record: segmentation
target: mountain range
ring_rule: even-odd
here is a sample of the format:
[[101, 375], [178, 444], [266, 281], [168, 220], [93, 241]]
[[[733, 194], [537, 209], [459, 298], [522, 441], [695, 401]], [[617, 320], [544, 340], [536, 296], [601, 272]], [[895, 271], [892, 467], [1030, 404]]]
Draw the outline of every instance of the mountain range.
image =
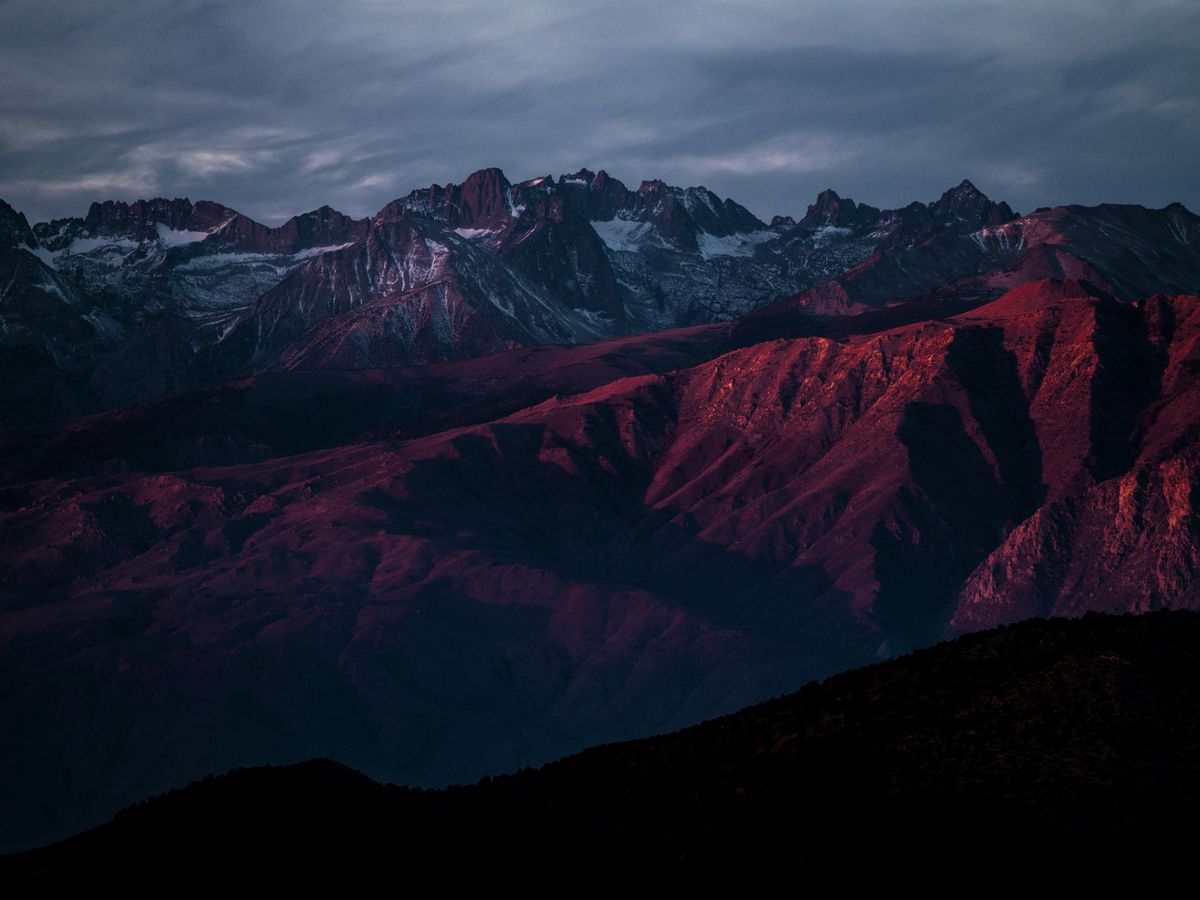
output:
[[[777, 216], [768, 225], [734, 202], [698, 187], [683, 189], [648, 180], [632, 191], [606, 174], [586, 171], [511, 184], [498, 169], [475, 172], [460, 185], [432, 186], [390, 203], [370, 219], [355, 220], [324, 206], [271, 229], [219, 203], [181, 199], [94, 203], [85, 216], [29, 226], [24, 217], [0, 201], [0, 279], [5, 285], [0, 312], [0, 365], [23, 389], [8, 397], [0, 421], [17, 425], [68, 417], [264, 372], [324, 369], [349, 370], [470, 358], [524, 346], [571, 343], [728, 320], [783, 300], [813, 314], [858, 312], [952, 287], [960, 303], [980, 303], [1031, 277], [1081, 277], [1124, 297], [1187, 290], [1194, 284], [1197, 218], [1178, 205], [1154, 212], [1135, 207], [1059, 208], [1021, 217], [964, 182], [935, 201], [883, 211], [823, 192], [799, 221]], [[37, 369], [36, 382], [19, 374]]]
[[36, 225], [0, 206], [1, 365], [7, 377], [0, 450], [0, 716], [4, 728], [1, 844], [26, 847], [99, 822], [127, 803], [236, 766], [329, 757], [384, 781], [436, 786], [535, 765], [591, 745], [693, 725], [838, 672], [964, 633], [1036, 616], [1200, 607], [1200, 380], [1200, 219], [1181, 206], [1061, 206], [1020, 216], [964, 182], [935, 201], [884, 211], [823, 192], [801, 218], [761, 221], [730, 200], [649, 180], [632, 191], [601, 171], [511, 184], [497, 169], [400, 198], [366, 221], [325, 208], [269, 229], [219, 204], [181, 200], [94, 204], [86, 217]]

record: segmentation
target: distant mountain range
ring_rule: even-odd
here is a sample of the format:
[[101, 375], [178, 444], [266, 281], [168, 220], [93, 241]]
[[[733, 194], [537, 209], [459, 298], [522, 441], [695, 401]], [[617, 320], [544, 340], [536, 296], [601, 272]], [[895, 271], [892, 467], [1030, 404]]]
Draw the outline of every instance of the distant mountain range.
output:
[[171, 201], [95, 205], [86, 217], [30, 227], [18, 213], [0, 209], [4, 392], [0, 460], [0, 747], [0, 844], [27, 846], [101, 821], [124, 804], [230, 767], [328, 756], [383, 780], [431, 786], [515, 770], [599, 743], [681, 728], [829, 675], [968, 631], [1036, 616], [1200, 606], [1200, 219], [1182, 207], [1065, 206], [1020, 216], [964, 183], [935, 201], [884, 212], [824, 192], [801, 219], [765, 222], [703, 190], [645, 182], [634, 192], [600, 172], [512, 183], [488, 169], [457, 185], [415, 192], [360, 222], [324, 208], [269, 230], [218, 204]]
[[[18, 387], [0, 407], [0, 421], [12, 424], [51, 420], [269, 371], [366, 368], [477, 357], [522, 346], [571, 343], [732, 319], [781, 300], [816, 314], [847, 314], [940, 290], [952, 283], [963, 302], [982, 302], [1031, 277], [1080, 277], [1129, 300], [1157, 290], [1183, 292], [1196, 282], [1195, 246], [1200, 220], [1178, 205], [1154, 212], [1137, 207], [1059, 208], [1021, 218], [964, 182], [935, 201], [883, 211], [823, 192], [798, 222], [778, 216], [769, 224], [703, 188], [678, 188], [647, 180], [634, 191], [605, 174], [586, 171], [511, 184], [497, 168], [473, 173], [462, 185], [434, 186], [390, 203], [370, 220], [353, 220], [325, 206], [270, 229], [219, 203], [170, 200], [94, 203], [86, 216], [34, 225], [0, 200], [1, 368]], [[35, 383], [20, 373], [37, 370]]]

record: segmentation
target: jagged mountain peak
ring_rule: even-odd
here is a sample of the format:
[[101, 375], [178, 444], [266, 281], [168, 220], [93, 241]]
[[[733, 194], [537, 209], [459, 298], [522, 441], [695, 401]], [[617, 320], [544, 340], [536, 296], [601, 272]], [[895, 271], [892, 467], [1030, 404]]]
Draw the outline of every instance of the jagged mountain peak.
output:
[[110, 200], [92, 203], [83, 220], [84, 228], [88, 234], [107, 235], [128, 234], [138, 238], [151, 236], [156, 226], [162, 224], [175, 230], [184, 230], [192, 213], [193, 205], [188, 197], [170, 199], [157, 197], [149, 199], [140, 199], [131, 203]]
[[471, 173], [463, 182], [463, 186], [479, 184], [494, 184], [503, 187], [510, 187], [511, 183], [503, 171], [498, 167], [485, 167]]
[[1001, 225], [1018, 217], [1006, 202], [994, 202], [968, 179], [964, 179], [960, 184], [944, 192], [939, 199], [928, 205], [929, 209], [936, 215], [961, 218], [978, 227]]
[[14, 246], [24, 244], [29, 247], [36, 247], [36, 240], [33, 232], [24, 214], [16, 210], [0, 198], [0, 245]]
[[606, 184], [610, 183], [617, 184], [623, 184], [619, 180], [610, 175], [606, 170], [602, 169], [597, 172], [597, 173], [593, 181], [598, 184]]
[[325, 204], [317, 208], [308, 212], [297, 215], [291, 218], [306, 218], [306, 217], [323, 219], [350, 218], [335, 208], [327, 204]]
[[328, 205], [324, 205], [316, 209], [293, 216], [280, 227], [286, 227], [292, 223], [310, 223], [326, 225], [338, 225], [360, 221], [366, 223], [367, 219], [357, 220]]
[[827, 188], [819, 193], [814, 203], [810, 204], [805, 215], [800, 221], [799, 225], [809, 228], [824, 226], [840, 227], [852, 218], [858, 206], [853, 200], [841, 198], [832, 188]]
[[658, 193], [667, 191], [669, 186], [661, 179], [654, 178], [642, 181], [637, 189], [638, 193]]
[[160, 227], [170, 231], [199, 233], [210, 232], [223, 228], [236, 220], [241, 220], [257, 228], [266, 228], [233, 209], [215, 201], [203, 200], [192, 202], [188, 197], [170, 198], [157, 197], [129, 202], [111, 200], [92, 203], [84, 217], [63, 219], [36, 225], [33, 230], [41, 238], [54, 239], [68, 232], [91, 237], [116, 237], [142, 241], [153, 241], [158, 236]]
[[427, 188], [415, 190], [385, 206], [374, 218], [374, 222], [384, 222], [411, 215], [416, 215], [443, 220], [453, 228], [484, 229], [495, 229], [503, 226], [515, 214], [514, 193], [520, 190], [521, 185], [514, 186], [499, 167], [489, 167], [472, 172], [461, 184], [449, 183], [444, 186], [434, 184]]
[[961, 194], [976, 194], [980, 196], [985, 196], [969, 179], [964, 178], [959, 184], [949, 192]]
[[599, 175], [586, 168], [581, 168], [577, 172], [571, 173], [561, 174], [558, 179], [558, 185], [569, 184], [585, 184], [590, 185], [599, 177], [608, 177], [602, 169]]
[[369, 219], [355, 219], [325, 204], [318, 209], [295, 216], [276, 229], [266, 229], [263, 235], [257, 236], [259, 243], [284, 252], [295, 252], [317, 247], [339, 246], [364, 237], [369, 226]]
[[860, 204], [849, 198], [844, 198], [831, 188], [827, 188], [819, 193], [816, 199], [808, 208], [805, 215], [797, 224], [802, 228], [809, 230], [821, 228], [854, 229], [872, 227], [878, 223], [880, 210], [865, 204]]

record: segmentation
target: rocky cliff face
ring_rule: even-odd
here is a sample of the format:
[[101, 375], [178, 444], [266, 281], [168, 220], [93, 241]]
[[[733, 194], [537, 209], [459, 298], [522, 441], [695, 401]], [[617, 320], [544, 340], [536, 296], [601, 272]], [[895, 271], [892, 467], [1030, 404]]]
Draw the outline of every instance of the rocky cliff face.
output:
[[[1200, 404], [1192, 374], [1198, 366], [1195, 338], [1198, 310], [1194, 298], [1157, 296], [1090, 323], [1095, 351], [1078, 378], [1088, 378], [1097, 393], [1088, 409], [1065, 415], [1059, 403], [1045, 415], [1058, 415], [1062, 430], [1074, 427], [1089, 435], [1084, 462], [1090, 476], [1070, 489], [1052, 492], [1048, 503], [1014, 529], [968, 578], [956, 603], [952, 626], [970, 630], [1033, 616], [1076, 615], [1086, 611], [1143, 611], [1195, 602], [1200, 550], [1196, 500], [1200, 477], [1196, 419]], [[1110, 395], [1116, 383], [1125, 389]]]

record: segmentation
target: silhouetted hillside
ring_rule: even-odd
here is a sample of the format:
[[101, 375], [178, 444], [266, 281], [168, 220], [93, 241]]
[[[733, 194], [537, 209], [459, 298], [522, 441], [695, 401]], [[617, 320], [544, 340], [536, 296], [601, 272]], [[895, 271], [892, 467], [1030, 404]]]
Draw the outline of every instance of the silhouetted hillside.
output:
[[970, 636], [805, 687], [802, 691], [671, 735], [598, 748], [533, 771], [442, 792], [382, 786], [331, 761], [231, 772], [126, 810], [111, 823], [58, 845], [0, 861], [3, 883], [36, 894], [67, 880], [139, 888], [244, 887], [248, 880], [268, 879], [274, 887], [335, 888], [372, 883], [396, 892], [478, 888], [572, 895], [619, 889], [642, 893], [778, 885], [791, 891], [878, 886], [918, 890], [929, 885], [975, 891], [1018, 880], [1031, 888], [1064, 878], [1076, 886], [1135, 874], [1146, 886], [1188, 860], [1200, 793], [1200, 614], [1162, 611], [1138, 616], [1032, 621]]

